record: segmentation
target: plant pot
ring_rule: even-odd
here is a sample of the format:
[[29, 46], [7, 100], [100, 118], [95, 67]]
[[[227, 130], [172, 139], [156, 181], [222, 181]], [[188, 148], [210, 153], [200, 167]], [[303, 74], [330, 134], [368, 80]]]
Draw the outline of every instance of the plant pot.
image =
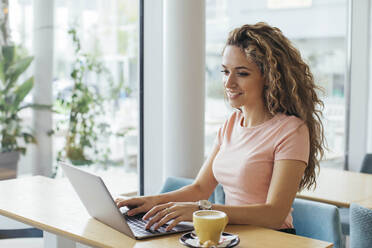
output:
[[20, 152], [16, 151], [12, 151], [14, 152], [8, 152], [0, 153], [0, 180], [16, 178], [17, 174], [18, 161], [19, 161], [20, 156]]

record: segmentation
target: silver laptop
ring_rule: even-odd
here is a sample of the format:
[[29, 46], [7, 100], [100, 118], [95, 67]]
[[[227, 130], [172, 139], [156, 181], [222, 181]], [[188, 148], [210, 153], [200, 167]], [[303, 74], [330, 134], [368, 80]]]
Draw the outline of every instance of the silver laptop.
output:
[[135, 239], [142, 239], [157, 236], [193, 230], [192, 223], [186, 222], [182, 222], [175, 227], [170, 231], [166, 232], [165, 229], [168, 224], [164, 225], [157, 230], [146, 230], [145, 226], [148, 221], [141, 220], [143, 215], [129, 216], [125, 214], [128, 208], [124, 207], [119, 209], [115, 203], [113, 198], [106, 187], [103, 181], [100, 177], [77, 168], [64, 162], [59, 163], [82, 202], [91, 216], [96, 219], [121, 232]]

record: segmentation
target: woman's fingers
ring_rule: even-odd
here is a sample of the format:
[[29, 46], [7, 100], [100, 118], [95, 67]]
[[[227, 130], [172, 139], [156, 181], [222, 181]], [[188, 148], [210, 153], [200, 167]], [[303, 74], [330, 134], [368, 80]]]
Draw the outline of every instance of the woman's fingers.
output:
[[143, 204], [143, 200], [139, 198], [133, 198], [125, 200], [119, 198], [115, 200], [115, 202], [119, 208], [125, 206], [129, 206], [127, 207], [134, 206], [138, 206]]
[[166, 229], [166, 231], [170, 231], [171, 230], [178, 224], [182, 221], [183, 221], [183, 220], [182, 216], [178, 216], [177, 218], [172, 221]]
[[154, 217], [152, 217], [146, 225], [145, 227], [146, 229], [150, 229], [152, 225], [159, 221], [160, 220], [166, 215], [169, 214], [168, 210], [167, 208], [163, 208], [163, 209], [158, 211]]
[[134, 208], [128, 211], [127, 210], [127, 215], [132, 216], [145, 212], [146, 212], [146, 208], [143, 204], [142, 206]]
[[180, 221], [191, 220], [192, 218], [192, 213], [198, 209], [198, 205], [195, 203], [177, 203], [169, 202], [171, 203], [162, 204], [154, 207], [144, 215], [143, 219], [145, 220], [149, 219], [149, 221], [146, 225], [145, 229], [150, 229], [154, 225], [155, 230], [173, 219], [172, 223], [165, 229], [168, 231], [175, 227]]
[[163, 217], [154, 227], [155, 231], [156, 230], [161, 227], [161, 226], [165, 224], [172, 219], [174, 219], [178, 217], [178, 213], [176, 212], [170, 212], [164, 216]]
[[133, 198], [129, 199], [125, 199], [127, 200], [120, 199], [116, 199], [115, 202], [117, 204], [118, 208], [126, 206], [131, 209], [126, 213], [130, 216], [131, 216], [144, 212], [148, 211], [147, 210], [144, 203], [145, 203], [143, 199], [139, 198]]
[[160, 211], [161, 211], [166, 208], [171, 207], [174, 203], [171, 202], [169, 203], [158, 205], [154, 207], [146, 213], [143, 217], [144, 220], [146, 220], [158, 213]]
[[130, 197], [120, 195], [116, 196], [118, 197], [114, 197], [115, 201], [116, 204], [117, 202], [127, 200], [132, 198]]

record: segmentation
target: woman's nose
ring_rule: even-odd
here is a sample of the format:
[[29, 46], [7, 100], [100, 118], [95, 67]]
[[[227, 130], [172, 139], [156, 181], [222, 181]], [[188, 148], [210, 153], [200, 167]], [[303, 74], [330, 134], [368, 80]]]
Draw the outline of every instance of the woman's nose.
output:
[[236, 86], [234, 78], [230, 73], [230, 75], [225, 77], [225, 85], [224, 83], [225, 88], [234, 88]]

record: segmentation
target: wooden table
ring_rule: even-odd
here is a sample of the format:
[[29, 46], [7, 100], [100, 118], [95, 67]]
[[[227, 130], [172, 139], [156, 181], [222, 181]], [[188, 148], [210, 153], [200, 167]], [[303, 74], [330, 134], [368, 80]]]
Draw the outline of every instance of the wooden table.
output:
[[[56, 180], [38, 176], [32, 177], [1, 181], [0, 184], [0, 214], [44, 230], [45, 247], [61, 247], [65, 248], [74, 247], [76, 242], [95, 247], [112, 247], [116, 248], [123, 247], [149, 248], [164, 247], [184, 247], [178, 241], [180, 234], [169, 235], [140, 241], [134, 240], [127, 236], [90, 217], [70, 184], [65, 180]], [[235, 233], [239, 235], [241, 240], [239, 247], [333, 247], [331, 243], [307, 238], [258, 227], [246, 225], [229, 225], [226, 229], [227, 232]], [[56, 235], [53, 244], [51, 242], [53, 235]]]
[[368, 199], [372, 199], [372, 174], [369, 174], [332, 169], [322, 168], [321, 167], [319, 176], [317, 180], [317, 186], [315, 191], [309, 190], [304, 190], [296, 196], [299, 198], [307, 199], [332, 204], [341, 207], [349, 207], [351, 203], [356, 202], [362, 201]]
[[366, 199], [356, 202], [354, 202], [366, 208], [372, 209], [372, 197], [367, 199]]

